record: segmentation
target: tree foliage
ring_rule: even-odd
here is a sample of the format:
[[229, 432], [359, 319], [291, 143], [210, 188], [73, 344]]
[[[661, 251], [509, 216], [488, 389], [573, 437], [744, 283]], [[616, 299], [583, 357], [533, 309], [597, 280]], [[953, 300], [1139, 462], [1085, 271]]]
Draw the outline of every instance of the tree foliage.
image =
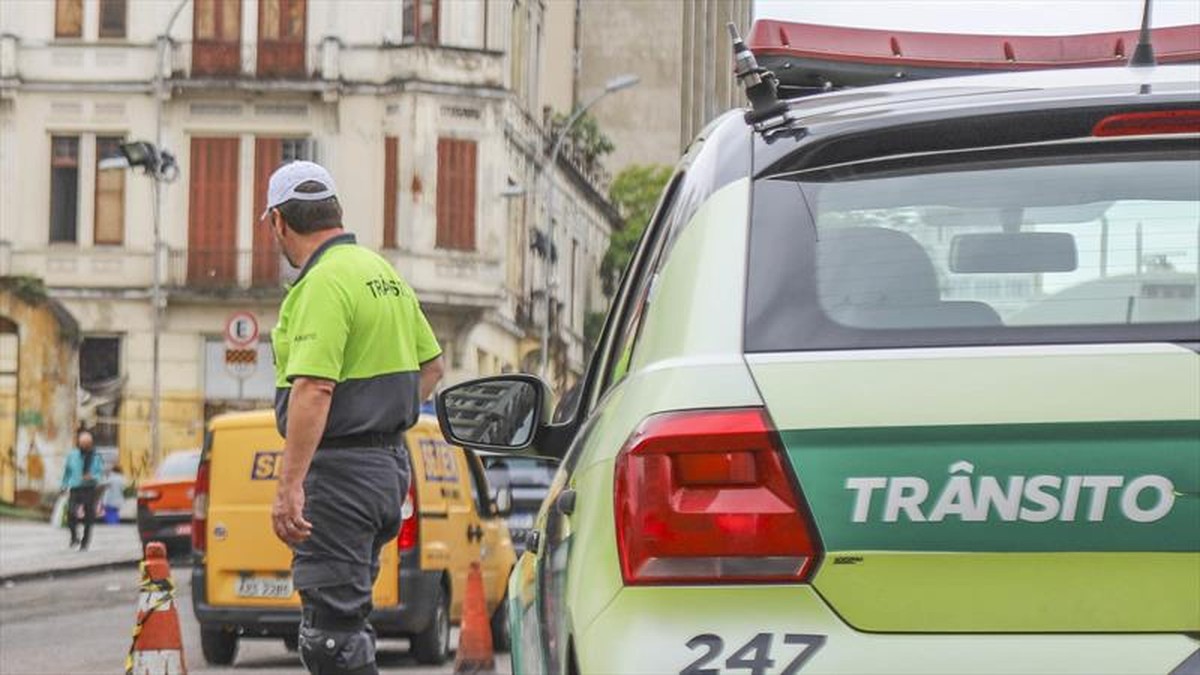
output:
[[[611, 139], [601, 131], [597, 120], [589, 113], [583, 113], [568, 133], [568, 152], [573, 151], [578, 154], [583, 163], [590, 166], [604, 156], [610, 153], [616, 148]], [[554, 113], [551, 120], [551, 129], [554, 134], [558, 133], [567, 122], [568, 116], [560, 113]]]
[[600, 269], [604, 294], [610, 298], [615, 292], [621, 275], [628, 264], [634, 250], [656, 206], [660, 196], [671, 176], [672, 170], [669, 166], [653, 164], [649, 165], [632, 165], [622, 170], [612, 182], [609, 193], [610, 198], [623, 220], [623, 227], [613, 232]]

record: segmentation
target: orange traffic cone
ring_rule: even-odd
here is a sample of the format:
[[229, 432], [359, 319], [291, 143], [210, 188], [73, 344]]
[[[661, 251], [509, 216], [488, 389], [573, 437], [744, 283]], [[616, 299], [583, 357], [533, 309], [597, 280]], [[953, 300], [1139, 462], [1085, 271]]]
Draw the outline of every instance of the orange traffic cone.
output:
[[494, 673], [494, 664], [493, 645], [490, 624], [485, 601], [480, 562], [472, 562], [469, 570], [463, 608], [463, 614], [454, 671], [456, 674], [467, 673]]
[[174, 587], [164, 545], [159, 542], [150, 542], [145, 549], [145, 557], [141, 565], [141, 579], [137, 618], [133, 631], [133, 640], [126, 662], [125, 675], [186, 675], [181, 638], [180, 624], [174, 600]]

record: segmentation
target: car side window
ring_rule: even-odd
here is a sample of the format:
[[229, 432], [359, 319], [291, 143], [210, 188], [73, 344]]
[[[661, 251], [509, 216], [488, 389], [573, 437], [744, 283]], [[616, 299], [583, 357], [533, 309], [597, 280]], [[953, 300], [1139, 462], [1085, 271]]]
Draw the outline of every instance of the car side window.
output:
[[678, 198], [684, 175], [678, 173], [668, 186], [664, 199], [647, 228], [623, 284], [624, 302], [615, 318], [620, 321], [613, 326], [612, 338], [605, 346], [608, 352], [598, 389], [592, 399], [593, 403], [626, 375], [630, 358], [651, 293], [670, 230], [675, 221], [680, 202]]

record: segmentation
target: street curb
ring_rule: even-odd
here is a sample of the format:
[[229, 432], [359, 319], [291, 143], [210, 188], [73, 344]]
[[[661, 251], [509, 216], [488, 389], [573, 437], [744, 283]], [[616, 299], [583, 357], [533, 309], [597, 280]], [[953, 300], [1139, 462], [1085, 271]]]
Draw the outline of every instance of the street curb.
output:
[[65, 577], [69, 577], [103, 571], [110, 571], [134, 567], [141, 561], [140, 557], [133, 559], [101, 562], [77, 567], [23, 572], [0, 577], [0, 586], [38, 580], [44, 580]]

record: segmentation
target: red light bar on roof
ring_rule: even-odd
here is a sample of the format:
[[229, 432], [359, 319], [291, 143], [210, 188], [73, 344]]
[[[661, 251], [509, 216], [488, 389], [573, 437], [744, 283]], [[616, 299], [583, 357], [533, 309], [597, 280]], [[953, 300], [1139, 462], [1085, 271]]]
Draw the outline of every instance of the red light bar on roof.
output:
[[1132, 136], [1165, 134], [1189, 134], [1200, 133], [1200, 110], [1175, 110], [1140, 112], [1116, 114], [1101, 119], [1093, 128], [1092, 135], [1098, 137]]

